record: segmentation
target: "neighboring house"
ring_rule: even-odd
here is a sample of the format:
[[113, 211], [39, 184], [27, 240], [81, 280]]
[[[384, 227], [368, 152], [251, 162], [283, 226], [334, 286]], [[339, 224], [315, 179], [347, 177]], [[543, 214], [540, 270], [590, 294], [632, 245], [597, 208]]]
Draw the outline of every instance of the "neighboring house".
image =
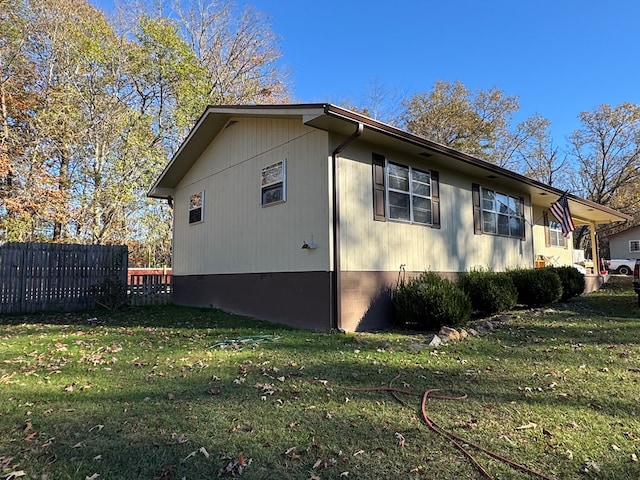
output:
[[610, 253], [610, 259], [636, 259], [640, 258], [640, 225], [638, 225], [608, 236]]
[[[392, 308], [389, 291], [407, 276], [428, 270], [451, 276], [478, 267], [500, 270], [515, 267], [533, 267], [535, 258], [548, 258], [558, 265], [572, 265], [572, 239], [563, 237], [548, 207], [560, 197], [561, 191], [473, 157], [331, 104], [254, 106], [216, 106], [208, 107], [148, 194], [174, 203], [173, 268], [174, 303], [185, 305], [207, 306], [314, 330], [370, 330], [391, 325]], [[627, 215], [570, 195], [569, 204], [574, 223], [591, 225], [629, 220]]]

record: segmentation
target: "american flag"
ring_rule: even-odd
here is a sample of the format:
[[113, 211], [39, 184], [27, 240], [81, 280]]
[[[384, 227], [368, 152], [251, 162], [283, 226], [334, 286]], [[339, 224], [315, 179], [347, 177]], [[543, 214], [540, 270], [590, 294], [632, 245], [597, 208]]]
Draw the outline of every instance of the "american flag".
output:
[[571, 233], [575, 228], [569, 208], [567, 193], [565, 192], [557, 201], [550, 206], [550, 210], [551, 212], [561, 225], [562, 235], [567, 239]]

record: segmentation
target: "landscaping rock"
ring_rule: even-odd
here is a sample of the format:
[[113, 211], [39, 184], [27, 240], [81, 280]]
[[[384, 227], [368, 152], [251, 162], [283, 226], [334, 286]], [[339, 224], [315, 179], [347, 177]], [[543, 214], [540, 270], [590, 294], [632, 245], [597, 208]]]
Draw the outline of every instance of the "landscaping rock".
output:
[[421, 351], [426, 349], [430, 346], [429, 345], [423, 344], [411, 344], [406, 348], [410, 351]]
[[453, 340], [455, 341], [460, 340], [460, 336], [459, 332], [455, 329], [450, 327], [444, 326], [442, 326], [438, 334], [444, 342], [445, 341], [449, 340]]
[[429, 342], [429, 346], [433, 347], [437, 347], [441, 345], [442, 344], [442, 340], [438, 335], [434, 335], [430, 343]]

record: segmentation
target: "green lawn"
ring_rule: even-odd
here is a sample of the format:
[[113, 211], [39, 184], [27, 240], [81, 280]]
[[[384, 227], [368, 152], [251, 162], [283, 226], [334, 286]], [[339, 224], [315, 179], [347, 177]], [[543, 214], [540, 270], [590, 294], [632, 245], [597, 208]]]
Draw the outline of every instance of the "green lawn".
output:
[[[544, 311], [516, 310], [495, 334], [418, 351], [409, 350], [407, 346], [430, 341], [430, 335], [413, 332], [369, 334], [321, 334], [284, 328], [210, 310], [173, 307], [139, 308], [116, 314], [102, 312], [3, 317], [0, 323], [0, 479], [201, 479], [238, 476], [248, 479], [381, 479], [441, 479], [484, 478], [448, 440], [428, 429], [420, 415], [420, 396], [426, 389], [439, 388], [444, 395], [469, 395], [462, 401], [427, 400], [428, 416], [445, 430], [555, 479], [639, 479], [640, 473], [640, 313], [629, 277], [616, 277], [603, 290]], [[470, 452], [495, 478], [535, 478], [474, 450]], [[400, 395], [401, 403], [388, 392], [355, 390], [390, 385], [417, 395]], [[234, 340], [252, 336], [256, 343], [237, 344]]]

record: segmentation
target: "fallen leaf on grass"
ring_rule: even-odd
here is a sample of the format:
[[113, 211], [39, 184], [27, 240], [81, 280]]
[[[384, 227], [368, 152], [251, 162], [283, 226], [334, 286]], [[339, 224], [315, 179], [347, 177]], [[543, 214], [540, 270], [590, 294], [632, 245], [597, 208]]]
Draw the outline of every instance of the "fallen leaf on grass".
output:
[[292, 459], [297, 460], [303, 458], [299, 454], [295, 452], [296, 447], [291, 447], [285, 451], [283, 455], [287, 456]]
[[25, 476], [27, 474], [22, 470], [18, 471], [13, 471], [8, 474], [5, 478], [7, 479], [5, 480], [13, 480], [13, 479]]
[[178, 444], [182, 444], [187, 442], [187, 439], [185, 434], [180, 434], [178, 435], [174, 433], [172, 435], [172, 439]]
[[90, 428], [88, 431], [91, 432], [95, 430], [100, 431], [105, 427], [101, 423]]
[[181, 463], [183, 463], [187, 461], [189, 459], [195, 456], [197, 452], [197, 450], [195, 451], [193, 451], [186, 456], [185, 458], [181, 460]]
[[321, 477], [317, 476], [312, 474], [307, 480], [321, 480]]
[[75, 449], [84, 447], [84, 444], [82, 442], [79, 442], [70, 448]]
[[592, 471], [598, 474], [601, 470], [600, 466], [595, 462], [593, 461], [586, 462], [583, 472], [588, 473]]
[[9, 383], [9, 381], [16, 373], [14, 372], [10, 374], [3, 374], [1, 378], [0, 376], [0, 383], [5, 384]]
[[403, 435], [397, 432], [395, 432], [395, 435], [398, 445], [401, 447], [405, 446], [406, 441]]
[[322, 459], [318, 459], [314, 464], [312, 468], [314, 470], [321, 466], [323, 462]]
[[528, 423], [515, 428], [515, 430], [521, 430], [532, 429], [537, 427], [537, 424], [533, 422], [530, 422]]
[[350, 476], [349, 475], [349, 472], [347, 471], [340, 473], [339, 477], [341, 478], [346, 477]]
[[614, 451], [618, 452], [621, 451], [620, 447], [616, 446], [618, 445], [612, 444], [611, 443], [611, 447]]
[[34, 439], [37, 435], [37, 433], [35, 432], [33, 432], [29, 434], [23, 439], [26, 441], [30, 441]]
[[26, 421], [23, 430], [24, 434], [32, 429], [32, 422], [30, 421]]
[[634, 453], [633, 453], [630, 455], [631, 461], [636, 462], [638, 462], [638, 458], [636, 454]]
[[11, 465], [13, 461], [14, 457], [10, 457], [0, 456], [0, 471], [7, 471], [11, 469]]
[[90, 476], [86, 476], [85, 479], [86, 480], [97, 480], [100, 476], [99, 474], [95, 473]]
[[230, 475], [233, 477], [238, 476], [242, 476], [244, 469], [249, 466], [252, 462], [251, 458], [247, 460], [241, 452], [238, 456], [228, 463], [226, 467], [222, 468], [218, 471], [218, 476]]
[[361, 450], [356, 451], [353, 455], [354, 456], [360, 455], [364, 453], [365, 453], [365, 451], [361, 449]]

